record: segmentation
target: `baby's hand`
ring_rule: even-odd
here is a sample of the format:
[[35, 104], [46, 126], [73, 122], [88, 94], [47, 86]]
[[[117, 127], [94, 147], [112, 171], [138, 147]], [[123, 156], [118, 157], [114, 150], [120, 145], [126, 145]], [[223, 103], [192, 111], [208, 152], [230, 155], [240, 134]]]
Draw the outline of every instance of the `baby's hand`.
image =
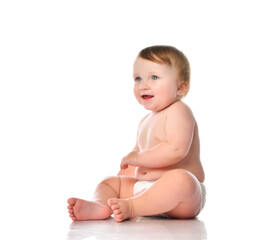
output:
[[128, 168], [128, 165], [136, 166], [137, 164], [137, 157], [139, 153], [138, 151], [133, 151], [131, 152], [122, 159], [120, 166], [121, 169], [125, 169]]

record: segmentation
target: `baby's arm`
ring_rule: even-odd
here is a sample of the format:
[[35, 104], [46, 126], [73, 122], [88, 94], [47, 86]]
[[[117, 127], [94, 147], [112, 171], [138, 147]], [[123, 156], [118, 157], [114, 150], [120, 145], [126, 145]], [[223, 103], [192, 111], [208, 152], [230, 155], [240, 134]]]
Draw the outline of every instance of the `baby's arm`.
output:
[[127, 159], [122, 160], [121, 169], [126, 163], [135, 166], [139, 166], [151, 168], [159, 168], [166, 167], [172, 165], [185, 158], [187, 155], [191, 145], [194, 131], [194, 127], [195, 121], [191, 111], [185, 104], [174, 104], [169, 111], [167, 117], [165, 129], [166, 135], [166, 141], [160, 143], [151, 149], [146, 151], [140, 152], [133, 152], [128, 155]]

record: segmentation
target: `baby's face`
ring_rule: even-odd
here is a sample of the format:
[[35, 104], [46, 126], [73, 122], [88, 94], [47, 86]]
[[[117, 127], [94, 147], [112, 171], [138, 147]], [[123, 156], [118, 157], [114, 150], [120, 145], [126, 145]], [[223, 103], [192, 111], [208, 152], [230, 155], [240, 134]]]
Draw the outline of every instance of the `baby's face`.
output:
[[140, 104], [144, 106], [148, 110], [152, 110], [150, 111], [156, 112], [160, 111], [167, 107], [174, 102], [179, 99], [179, 92], [177, 80], [177, 72], [175, 68], [164, 64], [160, 64], [138, 57], [135, 62], [134, 65], [133, 75], [135, 83], [134, 88], [134, 93], [136, 98]]

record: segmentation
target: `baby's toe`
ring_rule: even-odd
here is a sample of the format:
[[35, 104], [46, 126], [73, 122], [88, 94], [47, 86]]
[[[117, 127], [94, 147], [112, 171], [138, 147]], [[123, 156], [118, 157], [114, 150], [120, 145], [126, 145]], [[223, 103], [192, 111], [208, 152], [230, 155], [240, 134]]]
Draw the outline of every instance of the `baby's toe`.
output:
[[68, 212], [71, 214], [73, 214], [74, 211], [72, 210], [74, 209], [70, 209]]
[[118, 214], [120, 215], [116, 215], [115, 214], [114, 219], [119, 222], [123, 221], [123, 217], [122, 214]]
[[107, 204], [111, 207], [113, 205], [114, 205], [118, 203], [118, 199], [114, 198], [110, 199], [107, 201]]
[[75, 221], [76, 221], [76, 218], [74, 214], [71, 214], [69, 215], [72, 220]]
[[68, 205], [67, 208], [68, 209], [70, 210], [74, 208], [73, 207], [72, 205]]
[[122, 213], [121, 209], [117, 209], [113, 211], [114, 215], [120, 215]]
[[67, 201], [68, 204], [71, 205], [75, 205], [75, 204], [77, 200], [76, 198], [69, 198]]
[[120, 205], [116, 204], [112, 204], [114, 205], [111, 205], [111, 209], [114, 211], [120, 209]]

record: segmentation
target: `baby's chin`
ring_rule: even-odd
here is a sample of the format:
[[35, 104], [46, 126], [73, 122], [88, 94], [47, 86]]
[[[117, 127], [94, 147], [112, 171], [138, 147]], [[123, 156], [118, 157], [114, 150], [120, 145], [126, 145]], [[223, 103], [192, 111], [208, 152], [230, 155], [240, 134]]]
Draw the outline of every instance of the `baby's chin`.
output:
[[165, 108], [152, 107], [154, 106], [152, 106], [142, 105], [146, 110], [154, 112], [159, 112]]

